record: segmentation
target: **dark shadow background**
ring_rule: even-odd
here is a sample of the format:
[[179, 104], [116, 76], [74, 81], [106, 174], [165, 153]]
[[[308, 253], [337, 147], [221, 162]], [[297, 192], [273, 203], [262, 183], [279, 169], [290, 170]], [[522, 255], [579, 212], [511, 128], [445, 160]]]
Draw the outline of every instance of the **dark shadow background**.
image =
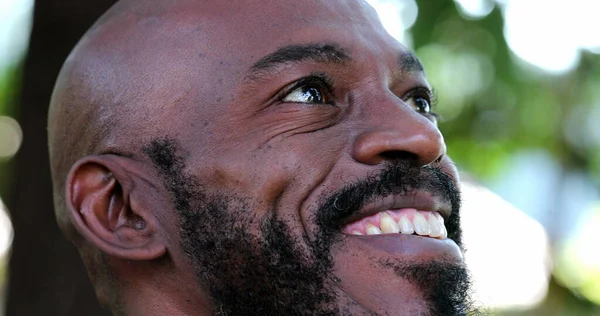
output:
[[14, 176], [6, 204], [10, 212], [14, 230], [13, 248], [9, 266], [10, 271], [6, 315], [87, 315], [91, 316], [110, 315], [97, 302], [84, 268], [73, 245], [64, 238], [58, 228], [54, 217], [47, 144], [47, 111], [53, 86], [59, 71], [69, 52], [94, 21], [116, 1], [112, 0], [35, 0], [33, 24], [29, 48], [21, 75], [22, 81], [17, 117], [22, 127], [25, 140], [17, 156], [13, 168]]

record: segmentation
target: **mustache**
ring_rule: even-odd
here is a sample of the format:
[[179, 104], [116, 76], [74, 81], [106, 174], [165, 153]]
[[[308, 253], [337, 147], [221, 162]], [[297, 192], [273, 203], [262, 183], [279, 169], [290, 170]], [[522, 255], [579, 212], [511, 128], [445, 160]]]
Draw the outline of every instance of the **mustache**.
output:
[[452, 211], [445, 224], [448, 231], [448, 236], [460, 246], [461, 241], [460, 218], [459, 214], [461, 203], [460, 193], [453, 178], [438, 167], [434, 166], [417, 167], [406, 163], [389, 164], [377, 174], [347, 185], [335, 193], [325, 198], [316, 212], [316, 222], [325, 238], [331, 238], [340, 233], [342, 227], [346, 220], [360, 211], [363, 206], [376, 199], [385, 198], [386, 196], [408, 194], [414, 190], [425, 191], [451, 205]]

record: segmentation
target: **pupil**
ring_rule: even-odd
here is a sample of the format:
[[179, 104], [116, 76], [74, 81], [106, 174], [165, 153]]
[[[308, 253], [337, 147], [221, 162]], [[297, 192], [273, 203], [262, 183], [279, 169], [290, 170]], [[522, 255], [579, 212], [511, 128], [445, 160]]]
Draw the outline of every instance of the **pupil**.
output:
[[425, 99], [421, 98], [417, 98], [416, 100], [416, 104], [418, 109], [418, 111], [423, 112], [429, 112], [429, 105]]
[[313, 87], [310, 87], [305, 89], [304, 94], [306, 98], [306, 101], [309, 102], [314, 103], [321, 102], [320, 98], [320, 94], [319, 90]]

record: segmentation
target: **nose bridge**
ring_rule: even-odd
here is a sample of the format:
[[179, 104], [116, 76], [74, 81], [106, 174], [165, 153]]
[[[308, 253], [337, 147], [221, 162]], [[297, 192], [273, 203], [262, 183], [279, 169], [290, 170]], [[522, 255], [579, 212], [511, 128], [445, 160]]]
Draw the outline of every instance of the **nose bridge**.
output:
[[443, 137], [436, 124], [423, 115], [412, 109], [395, 96], [387, 96], [378, 98], [371, 98], [360, 111], [358, 132], [355, 137], [352, 152], [354, 159], [359, 162], [372, 165], [394, 160], [410, 160], [410, 162], [419, 166], [424, 166], [441, 159], [446, 152], [446, 148]]

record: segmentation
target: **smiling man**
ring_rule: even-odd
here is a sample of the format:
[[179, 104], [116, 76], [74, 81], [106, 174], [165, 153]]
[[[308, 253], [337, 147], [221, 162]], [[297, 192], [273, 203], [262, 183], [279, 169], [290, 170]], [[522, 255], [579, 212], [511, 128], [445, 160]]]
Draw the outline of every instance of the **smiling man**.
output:
[[86, 265], [100, 301], [118, 315], [464, 315], [469, 312], [468, 279], [462, 260], [460, 244], [458, 173], [449, 158], [432, 109], [432, 93], [418, 58], [385, 32], [374, 10], [362, 1], [320, 0], [217, 1], [199, 0], [141, 1], [121, 0], [95, 24], [67, 59], [56, 84], [49, 113], [49, 137], [57, 220], [62, 230], [76, 245]]

